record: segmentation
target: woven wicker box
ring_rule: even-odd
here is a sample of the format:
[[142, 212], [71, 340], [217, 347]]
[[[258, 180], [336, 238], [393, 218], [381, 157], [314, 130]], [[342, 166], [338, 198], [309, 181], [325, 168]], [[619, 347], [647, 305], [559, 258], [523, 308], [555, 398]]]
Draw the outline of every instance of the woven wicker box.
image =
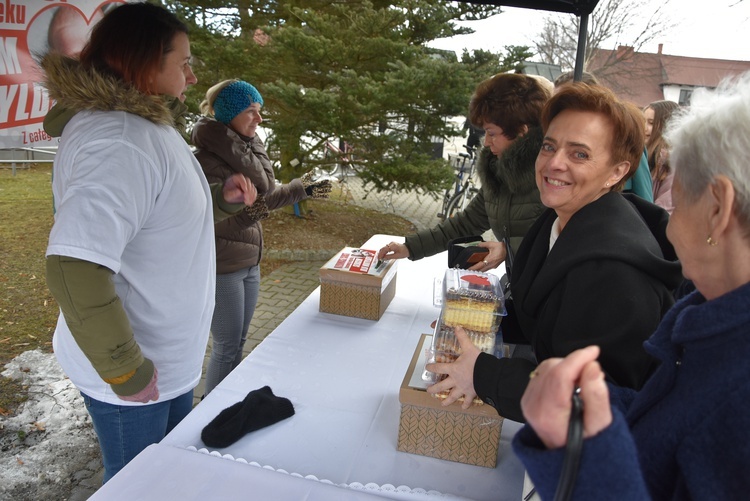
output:
[[[394, 297], [396, 290], [396, 260], [385, 261], [381, 266], [375, 267], [374, 251], [345, 247], [321, 268], [319, 273], [321, 285], [319, 310], [323, 312], [372, 320], [379, 320]], [[356, 251], [361, 253], [361, 263], [357, 260]]]
[[462, 409], [458, 402], [443, 408], [441, 400], [425, 392], [424, 385], [417, 383], [424, 368], [424, 349], [430, 345], [430, 336], [423, 335], [402, 383], [399, 394], [399, 400], [401, 404], [397, 449], [401, 451], [453, 461], [492, 468], [496, 466], [503, 419], [490, 405], [475, 405], [466, 410]]

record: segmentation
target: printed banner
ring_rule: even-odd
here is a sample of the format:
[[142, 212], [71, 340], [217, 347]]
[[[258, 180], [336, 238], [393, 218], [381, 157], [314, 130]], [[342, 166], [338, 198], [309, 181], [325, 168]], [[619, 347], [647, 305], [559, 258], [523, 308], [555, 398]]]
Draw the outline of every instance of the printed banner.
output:
[[53, 146], [57, 144], [57, 139], [50, 138], [43, 130], [42, 121], [53, 104], [46, 91], [41, 85], [42, 77], [37, 61], [49, 51], [58, 51], [71, 56], [77, 55], [85, 44], [93, 25], [100, 20], [107, 8], [125, 0], [0, 0], [0, 148], [11, 148]]

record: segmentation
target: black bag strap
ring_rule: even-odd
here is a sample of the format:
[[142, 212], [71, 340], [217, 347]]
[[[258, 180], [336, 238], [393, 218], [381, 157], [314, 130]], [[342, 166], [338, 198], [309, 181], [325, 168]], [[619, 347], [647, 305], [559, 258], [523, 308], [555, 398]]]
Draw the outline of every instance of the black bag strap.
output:
[[512, 271], [514, 259], [514, 251], [510, 243], [510, 238], [508, 235], [507, 227], [504, 227], [504, 236], [502, 240], [506, 247], [506, 257], [505, 261], [506, 275], [507, 273], [509, 284], [512, 279]]
[[505, 266], [506, 272], [504, 276], [505, 280], [500, 280], [503, 284], [504, 295], [506, 301], [512, 299], [511, 283], [512, 277], [512, 271], [514, 259], [514, 251], [510, 244], [510, 239], [508, 235], [507, 227], [504, 227], [504, 236], [502, 240], [506, 248], [506, 253]]
[[[583, 403], [579, 395], [581, 389], [576, 387], [572, 396], [572, 405], [567, 437], [566, 447], [560, 477], [553, 501], [569, 501], [572, 497], [573, 492], [580, 462], [583, 444]], [[536, 493], [536, 489], [532, 488], [524, 497], [524, 501], [529, 501]]]
[[562, 466], [561, 473], [554, 499], [556, 501], [566, 501], [571, 500], [579, 467], [583, 444], [583, 403], [580, 397], [580, 388], [576, 387], [572, 396], [572, 402], [571, 413], [568, 430], [566, 448]]

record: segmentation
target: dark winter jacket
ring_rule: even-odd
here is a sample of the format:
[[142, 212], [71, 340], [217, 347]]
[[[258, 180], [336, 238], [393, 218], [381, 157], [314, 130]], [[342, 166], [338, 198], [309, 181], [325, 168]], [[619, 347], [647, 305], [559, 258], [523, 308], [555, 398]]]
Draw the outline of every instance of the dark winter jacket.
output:
[[514, 141], [508, 149], [499, 158], [491, 153], [490, 148], [483, 148], [477, 161], [477, 170], [481, 183], [479, 192], [462, 212], [432, 228], [406, 237], [406, 244], [410, 253], [409, 259], [415, 260], [436, 254], [447, 249], [447, 245], [450, 240], [463, 236], [480, 235], [491, 229], [497, 240], [501, 241], [506, 236], [506, 229], [513, 249], [517, 250], [523, 238], [536, 219], [544, 210], [535, 179], [535, 162], [542, 143], [543, 134], [540, 128], [530, 128], [528, 133]]
[[[635, 196], [611, 192], [583, 207], [572, 216], [550, 251], [549, 246], [550, 233], [557, 216], [551, 208], [539, 218], [527, 235], [516, 256], [511, 287], [512, 299], [508, 304], [508, 314], [501, 325], [505, 342], [531, 344], [538, 361], [553, 357], [562, 357], [577, 349], [593, 344], [599, 345], [602, 351], [599, 360], [611, 383], [639, 390], [655, 367], [653, 359], [643, 350], [643, 343], [655, 330], [664, 314], [674, 303], [672, 292], [682, 281], [681, 267], [665, 234], [668, 214], [662, 209]], [[498, 359], [488, 355], [480, 355], [474, 370], [474, 384], [479, 397], [497, 408], [500, 415], [521, 421], [520, 398], [524, 392], [533, 363], [522, 359]]]
[[[300, 201], [306, 197], [302, 183], [297, 179], [286, 185], [276, 185], [272, 166], [261, 139], [257, 137], [247, 138], [239, 135], [226, 125], [211, 118], [203, 117], [195, 125], [192, 132], [192, 141], [197, 148], [195, 155], [201, 165], [209, 183], [222, 182], [235, 173], [239, 172], [251, 179], [260, 194], [265, 194], [264, 198], [267, 206], [271, 210]], [[225, 274], [258, 265], [262, 257], [263, 239], [261, 223], [246, 210], [234, 216], [217, 223], [215, 228], [217, 264], [217, 274]]]
[[[746, 284], [709, 302], [697, 291], [676, 304], [667, 314], [656, 332], [646, 343], [645, 349], [660, 361], [659, 367], [640, 392], [611, 387], [614, 423], [597, 435], [585, 441], [573, 499], [641, 500], [669, 500], [744, 499], [750, 490], [750, 443], [747, 438], [750, 427], [750, 337], [750, 284]], [[531, 428], [525, 426], [514, 438], [514, 447], [543, 498], [551, 499], [555, 489], [563, 455], [562, 449], [546, 450]]]

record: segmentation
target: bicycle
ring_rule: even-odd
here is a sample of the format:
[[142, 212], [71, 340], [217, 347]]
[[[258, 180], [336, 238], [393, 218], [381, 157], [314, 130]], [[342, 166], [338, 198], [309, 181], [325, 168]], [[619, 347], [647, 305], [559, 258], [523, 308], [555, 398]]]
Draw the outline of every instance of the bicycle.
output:
[[452, 217], [465, 208], [473, 197], [480, 191], [475, 187], [473, 178], [476, 170], [477, 151], [475, 147], [464, 145], [467, 153], [459, 153], [453, 165], [456, 172], [455, 180], [453, 185], [445, 191], [441, 211], [437, 214], [441, 221]]
[[353, 154], [353, 148], [348, 142], [342, 141], [339, 143], [341, 147], [337, 147], [332, 141], [328, 140], [324, 144], [324, 157], [327, 162], [323, 165], [314, 168], [318, 177], [337, 177], [342, 181], [346, 181], [347, 177], [357, 175], [364, 166], [357, 164]]

